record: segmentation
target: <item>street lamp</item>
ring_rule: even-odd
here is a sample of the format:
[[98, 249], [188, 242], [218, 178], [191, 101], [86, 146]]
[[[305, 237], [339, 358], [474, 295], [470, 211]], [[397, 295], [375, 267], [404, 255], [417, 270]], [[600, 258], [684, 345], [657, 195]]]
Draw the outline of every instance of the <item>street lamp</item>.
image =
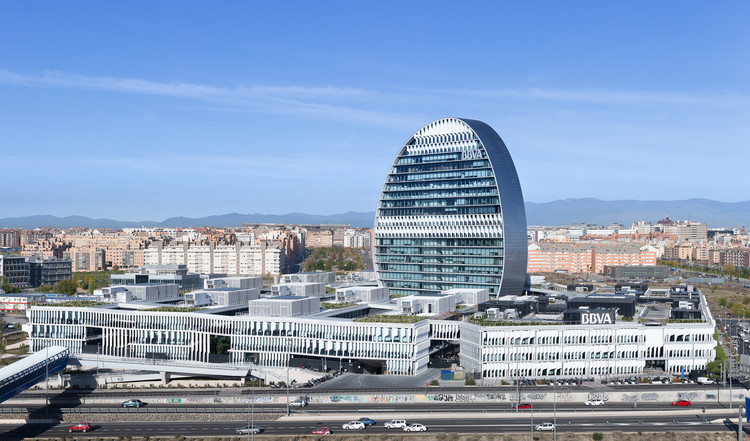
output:
[[286, 353], [287, 357], [286, 358], [286, 398], [287, 416], [290, 416], [290, 409], [289, 390], [290, 386], [289, 381], [289, 367], [290, 361], [289, 342], [288, 338], [285, 338], [286, 346]]
[[553, 425], [554, 441], [556, 441], [556, 382], [557, 381], [553, 382], [553, 410], [554, 414], [553, 419]]
[[248, 441], [254, 440], [254, 434], [255, 430], [254, 425], [254, 381], [251, 372], [251, 396], [249, 404], [248, 421], [249, 430], [248, 431]]

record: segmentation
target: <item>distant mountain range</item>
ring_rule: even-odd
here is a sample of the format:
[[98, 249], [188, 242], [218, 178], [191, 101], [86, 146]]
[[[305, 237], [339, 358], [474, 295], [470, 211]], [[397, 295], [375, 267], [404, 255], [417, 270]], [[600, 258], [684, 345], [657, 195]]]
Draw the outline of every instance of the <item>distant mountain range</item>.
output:
[[[750, 201], [731, 203], [721, 202], [705, 199], [694, 199], [674, 201], [640, 201], [634, 200], [606, 201], [590, 198], [560, 200], [546, 203], [526, 202], [527, 224], [532, 225], [568, 225], [580, 222], [605, 225], [618, 222], [626, 226], [639, 220], [645, 220], [653, 223], [668, 216], [673, 220], [688, 219], [707, 223], [709, 227], [729, 227], [750, 226]], [[175, 217], [160, 221], [123, 221], [108, 219], [93, 219], [81, 216], [60, 217], [44, 215], [0, 219], [0, 228], [23, 228], [50, 227], [65, 228], [78, 227], [99, 228], [174, 227], [224, 226], [237, 227], [244, 223], [266, 223], [311, 225], [342, 224], [358, 227], [372, 227], [375, 213], [371, 212], [350, 212], [332, 215], [315, 215], [300, 213], [291, 213], [279, 215], [234, 213], [197, 218]]]
[[568, 225], [580, 222], [605, 225], [618, 222], [628, 227], [634, 222], [644, 220], [653, 223], [668, 216], [671, 220], [690, 220], [708, 223], [709, 228], [750, 226], [750, 201], [732, 203], [722, 202], [706, 199], [696, 199], [665, 201], [643, 201], [633, 200], [605, 201], [589, 198], [559, 200], [546, 203], [526, 202], [527, 225]]
[[374, 219], [374, 212], [348, 212], [343, 214], [327, 215], [315, 215], [300, 213], [291, 213], [279, 215], [257, 214], [244, 214], [234, 213], [197, 218], [177, 217], [169, 218], [163, 221], [122, 221], [110, 219], [93, 219], [81, 216], [58, 217], [49, 215], [41, 215], [0, 219], [0, 228], [20, 228], [29, 229], [41, 227], [72, 228], [70, 227], [110, 228], [115, 229], [145, 227], [200, 227], [204, 226], [227, 227], [238, 227], [245, 223], [267, 223], [312, 225], [335, 224], [343, 224], [358, 227], [372, 227]]

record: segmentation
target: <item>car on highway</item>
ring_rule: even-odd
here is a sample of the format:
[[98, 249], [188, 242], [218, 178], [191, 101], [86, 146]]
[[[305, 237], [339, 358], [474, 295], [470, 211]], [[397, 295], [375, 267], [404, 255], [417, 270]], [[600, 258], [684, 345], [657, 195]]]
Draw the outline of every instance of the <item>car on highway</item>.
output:
[[690, 406], [691, 404], [692, 403], [688, 400], [680, 399], [680, 400], [672, 402], [671, 403], [672, 406]]
[[402, 429], [407, 425], [406, 420], [400, 419], [394, 419], [384, 423], [384, 427], [387, 429]]
[[313, 435], [330, 435], [331, 433], [331, 431], [326, 427], [322, 427], [314, 430], [312, 432]]
[[362, 422], [367, 427], [372, 426], [370, 425], [375, 425], [376, 423], [374, 420], [368, 417], [363, 417], [358, 419], [358, 421]]
[[121, 403], [122, 408], [123, 407], [134, 407], [138, 408], [146, 404], [140, 400], [136, 399], [131, 399]]
[[307, 406], [307, 400], [304, 398], [300, 397], [290, 402], [289, 405], [290, 408], [301, 408]]
[[532, 407], [533, 406], [529, 403], [513, 403], [513, 409], [531, 409]]
[[594, 400], [589, 400], [585, 401], [585, 405], [590, 406], [594, 406], [603, 405], [604, 403], [605, 402], [600, 399], [592, 399]]
[[342, 427], [345, 430], [362, 430], [366, 428], [365, 424], [361, 421], [355, 420], [356, 421], [351, 421], [343, 424]]
[[427, 427], [422, 424], [416, 423], [408, 425], [407, 425], [402, 428], [406, 432], [423, 432], [427, 431]]
[[535, 426], [535, 430], [538, 431], [553, 431], [555, 428], [554, 424], [547, 422]]
[[264, 429], [258, 426], [251, 425], [247, 425], [240, 428], [236, 429], [236, 434], [257, 434], [263, 432]]
[[68, 426], [67, 429], [69, 433], [74, 432], [81, 432], [85, 433], [89, 431], [90, 431], [90, 427], [89, 423], [80, 423], [70, 426]]

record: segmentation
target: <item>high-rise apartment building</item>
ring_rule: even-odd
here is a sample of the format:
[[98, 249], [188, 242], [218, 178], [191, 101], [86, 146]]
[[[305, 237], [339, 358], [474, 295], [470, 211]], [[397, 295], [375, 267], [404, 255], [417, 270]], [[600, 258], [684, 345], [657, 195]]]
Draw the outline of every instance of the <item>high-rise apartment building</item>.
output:
[[455, 118], [444, 118], [428, 124], [420, 129], [402, 146], [387, 173], [378, 202], [374, 230], [374, 257], [380, 285], [389, 287], [391, 294], [435, 293], [450, 289], [488, 289], [492, 295], [519, 294], [524, 286], [527, 260], [526, 219], [520, 183], [511, 157], [500, 136], [488, 125], [479, 121]]

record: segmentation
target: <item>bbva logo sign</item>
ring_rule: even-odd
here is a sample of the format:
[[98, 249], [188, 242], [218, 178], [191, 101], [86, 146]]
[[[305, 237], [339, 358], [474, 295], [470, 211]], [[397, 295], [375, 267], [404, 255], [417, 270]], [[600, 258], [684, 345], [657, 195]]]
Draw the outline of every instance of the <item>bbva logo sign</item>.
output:
[[614, 324], [615, 320], [615, 315], [613, 311], [607, 311], [603, 312], [586, 312], [581, 314], [581, 324]]

